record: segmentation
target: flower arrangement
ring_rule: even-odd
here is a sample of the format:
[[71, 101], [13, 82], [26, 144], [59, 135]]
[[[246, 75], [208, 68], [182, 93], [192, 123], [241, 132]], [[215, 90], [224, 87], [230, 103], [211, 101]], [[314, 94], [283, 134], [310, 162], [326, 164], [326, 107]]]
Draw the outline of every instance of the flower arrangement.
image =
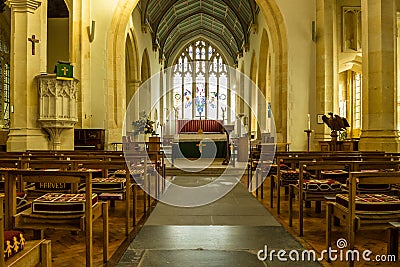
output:
[[136, 135], [141, 134], [139, 133], [150, 134], [155, 135], [154, 124], [155, 122], [151, 120], [150, 119], [148, 115], [143, 111], [140, 115], [138, 120], [137, 120], [132, 123], [134, 129], [133, 134]]

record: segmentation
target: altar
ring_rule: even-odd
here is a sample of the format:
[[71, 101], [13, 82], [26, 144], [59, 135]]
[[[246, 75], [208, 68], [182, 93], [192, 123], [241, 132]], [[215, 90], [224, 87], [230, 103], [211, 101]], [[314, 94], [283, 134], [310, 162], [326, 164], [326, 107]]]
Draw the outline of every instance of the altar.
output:
[[201, 158], [226, 158], [227, 154], [227, 135], [225, 134], [206, 133], [200, 134], [190, 133], [185, 133], [181, 134], [177, 134], [174, 138], [172, 146], [172, 158]]

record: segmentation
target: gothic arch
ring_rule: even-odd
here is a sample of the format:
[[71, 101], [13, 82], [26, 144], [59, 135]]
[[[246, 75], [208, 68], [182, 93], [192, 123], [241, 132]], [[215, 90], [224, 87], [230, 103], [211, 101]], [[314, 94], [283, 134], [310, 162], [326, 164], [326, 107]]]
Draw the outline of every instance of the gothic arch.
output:
[[[283, 17], [275, 0], [256, 0], [261, 12], [264, 16], [267, 23], [271, 44], [271, 48], [274, 54], [271, 67], [274, 71], [270, 73], [273, 78], [272, 82], [274, 88], [273, 97], [276, 104], [273, 110], [276, 121], [277, 135], [278, 142], [287, 142], [287, 126], [286, 122], [287, 118], [287, 76], [288, 74], [287, 65], [288, 58], [286, 28]], [[129, 19], [139, 0], [120, 0], [116, 6], [109, 30], [107, 39], [108, 67], [110, 71], [108, 74], [108, 85], [109, 95], [117, 96], [119, 90], [124, 90], [125, 77], [117, 74], [123, 73], [125, 69], [125, 53], [126, 31]], [[113, 106], [110, 109], [107, 128], [122, 127], [122, 118], [117, 117], [112, 111], [118, 108]], [[116, 101], [110, 103], [116, 106], [122, 100], [116, 99]]]
[[271, 76], [270, 81], [272, 90], [271, 91], [272, 109], [275, 121], [277, 138], [276, 142], [287, 142], [288, 129], [287, 128], [287, 111], [288, 77], [288, 52], [286, 31], [286, 26], [282, 15], [276, 3], [276, 0], [256, 0], [265, 19], [268, 26], [268, 34], [270, 46], [270, 50], [272, 55], [270, 60]]
[[72, 1], [74, 0], [64, 0], [65, 3], [70, 13], [71, 13], [72, 7]]
[[141, 65], [141, 82], [144, 83], [145, 83], [147, 79], [149, 79], [151, 75], [150, 62], [149, 55], [147, 49], [145, 49], [143, 53]]
[[151, 76], [150, 60], [149, 56], [148, 51], [149, 50], [145, 49], [142, 56], [141, 67], [140, 71], [141, 79], [141, 87], [139, 93], [139, 98], [140, 108], [139, 113], [144, 112], [148, 115], [149, 115], [149, 111], [152, 109], [151, 104], [152, 91], [151, 88], [151, 82], [149, 79]]
[[263, 29], [260, 45], [259, 58], [258, 63], [259, 61], [258, 76], [258, 86], [266, 99], [267, 97], [267, 78], [268, 74], [267, 71], [269, 52], [270, 54], [269, 47], [269, 39], [267, 33], [265, 29]]
[[250, 104], [248, 114], [249, 120], [249, 124], [248, 129], [253, 132], [254, 131], [259, 132], [257, 121], [257, 89], [254, 85], [258, 84], [257, 83], [257, 75], [258, 65], [257, 60], [256, 51], [253, 50], [252, 55], [249, 76], [252, 82], [252, 85], [248, 88], [251, 88], [251, 91], [249, 93], [248, 103]]
[[[268, 66], [269, 64], [269, 58], [270, 54], [269, 47], [269, 40], [266, 29], [263, 29], [260, 45], [259, 58], [258, 63], [259, 61], [258, 74], [258, 80], [257, 85], [265, 99], [269, 99], [270, 88], [268, 88], [268, 80], [270, 75]], [[266, 101], [260, 101], [260, 98], [258, 101], [258, 111], [257, 109], [259, 123], [261, 128], [259, 133], [259, 137], [263, 131], [267, 130], [267, 105]]]
[[126, 97], [126, 104], [128, 105], [130, 100], [135, 92], [140, 82], [140, 77], [138, 51], [136, 38], [135, 34], [132, 29], [127, 33], [126, 46], [126, 55], [125, 59], [126, 69], [126, 82], [127, 86]]

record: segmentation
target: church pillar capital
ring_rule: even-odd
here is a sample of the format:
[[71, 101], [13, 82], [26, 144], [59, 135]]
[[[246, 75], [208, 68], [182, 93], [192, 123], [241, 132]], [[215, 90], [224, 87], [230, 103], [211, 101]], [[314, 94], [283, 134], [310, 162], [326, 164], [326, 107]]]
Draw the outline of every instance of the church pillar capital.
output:
[[38, 8], [41, 5], [42, 1], [40, 0], [7, 0], [6, 3], [6, 5], [10, 7], [12, 11], [17, 12], [25, 12], [34, 13]]

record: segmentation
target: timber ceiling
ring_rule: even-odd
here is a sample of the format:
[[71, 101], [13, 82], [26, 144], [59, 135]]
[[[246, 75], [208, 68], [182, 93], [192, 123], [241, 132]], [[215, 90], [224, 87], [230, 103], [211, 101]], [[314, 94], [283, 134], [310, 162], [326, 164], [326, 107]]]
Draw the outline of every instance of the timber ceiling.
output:
[[69, 12], [65, 3], [64, 0], [48, 0], [48, 18], [68, 18], [69, 16]]
[[161, 50], [161, 54], [167, 59], [173, 54], [174, 49], [182, 45], [184, 41], [197, 36], [204, 36], [224, 46], [224, 50], [228, 52], [230, 57], [235, 60], [238, 54], [248, 42], [248, 37], [252, 23], [254, 23], [258, 8], [254, 0], [151, 0], [141, 0], [140, 6], [142, 14], [142, 24], [149, 26], [153, 39], [153, 46], [157, 47]]

